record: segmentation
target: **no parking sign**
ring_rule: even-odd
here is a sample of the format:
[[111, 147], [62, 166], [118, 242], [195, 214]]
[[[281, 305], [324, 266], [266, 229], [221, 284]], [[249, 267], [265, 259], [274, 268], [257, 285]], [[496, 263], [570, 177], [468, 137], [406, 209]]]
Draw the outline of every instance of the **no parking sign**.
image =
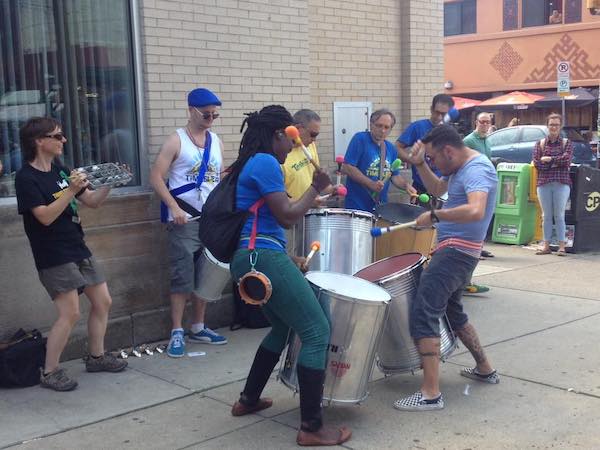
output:
[[559, 96], [568, 96], [570, 93], [570, 63], [567, 61], [560, 61], [557, 65], [557, 92]]

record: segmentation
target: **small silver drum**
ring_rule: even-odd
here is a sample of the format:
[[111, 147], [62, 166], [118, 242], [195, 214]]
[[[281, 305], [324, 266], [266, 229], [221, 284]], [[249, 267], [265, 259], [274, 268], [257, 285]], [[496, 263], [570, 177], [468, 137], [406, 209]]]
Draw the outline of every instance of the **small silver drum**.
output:
[[231, 279], [231, 275], [229, 269], [229, 264], [223, 263], [219, 261], [205, 248], [199, 258], [196, 264], [195, 279], [195, 285], [199, 286], [194, 290], [194, 294], [203, 299], [209, 301], [216, 301], [221, 299], [222, 293], [226, 285]]
[[[368, 396], [367, 386], [372, 370], [376, 350], [385, 318], [390, 296], [385, 290], [374, 284], [349, 275], [329, 272], [310, 272], [305, 275], [331, 322], [331, 336], [327, 354], [326, 374], [323, 399], [330, 402], [349, 403], [359, 403]], [[278, 376], [284, 384], [295, 391], [298, 391], [296, 367], [301, 346], [300, 340], [294, 333], [290, 332], [286, 357]]]
[[[389, 307], [388, 315], [378, 349], [378, 356], [377, 365], [385, 374], [417, 371], [421, 366], [421, 359], [418, 351], [410, 334], [409, 323], [410, 306], [415, 298], [420, 277], [426, 258], [418, 253], [408, 253], [403, 255], [393, 256], [377, 262], [359, 271], [355, 276], [378, 284], [386, 290], [392, 297]], [[456, 349], [457, 341], [444, 316], [440, 321], [440, 351], [442, 359], [446, 358]]]
[[373, 238], [370, 233], [371, 228], [375, 225], [375, 216], [367, 212], [337, 208], [309, 209], [304, 218], [304, 237], [303, 241], [304, 255], [309, 253], [312, 242], [319, 241], [321, 245], [320, 250], [313, 258], [310, 264], [311, 270], [337, 272], [351, 275], [373, 262], [374, 251], [373, 244]]

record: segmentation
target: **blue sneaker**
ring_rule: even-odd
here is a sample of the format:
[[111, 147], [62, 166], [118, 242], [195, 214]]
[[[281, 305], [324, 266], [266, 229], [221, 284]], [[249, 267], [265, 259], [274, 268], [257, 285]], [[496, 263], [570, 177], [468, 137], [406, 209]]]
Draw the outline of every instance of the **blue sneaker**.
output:
[[172, 332], [170, 340], [167, 348], [167, 352], [168, 356], [175, 358], [183, 357], [185, 353], [185, 345], [184, 334], [183, 330], [174, 330]]
[[188, 334], [191, 341], [210, 344], [215, 345], [220, 345], [227, 344], [227, 339], [210, 329], [205, 327], [204, 329], [197, 333], [194, 333], [190, 330]]

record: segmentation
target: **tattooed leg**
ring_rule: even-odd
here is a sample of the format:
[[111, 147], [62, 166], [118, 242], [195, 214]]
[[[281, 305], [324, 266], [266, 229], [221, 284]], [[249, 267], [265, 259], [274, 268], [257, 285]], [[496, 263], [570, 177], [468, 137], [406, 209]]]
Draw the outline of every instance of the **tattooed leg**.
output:
[[423, 382], [421, 387], [421, 391], [424, 396], [429, 399], [435, 398], [440, 394], [439, 379], [439, 368], [440, 360], [439, 356], [440, 352], [440, 338], [421, 338], [416, 343], [420, 355], [423, 369]]
[[491, 373], [493, 369], [488, 360], [481, 345], [475, 328], [469, 323], [468, 323], [463, 327], [455, 332], [461, 341], [470, 352], [476, 363], [477, 371], [481, 374], [486, 374]]

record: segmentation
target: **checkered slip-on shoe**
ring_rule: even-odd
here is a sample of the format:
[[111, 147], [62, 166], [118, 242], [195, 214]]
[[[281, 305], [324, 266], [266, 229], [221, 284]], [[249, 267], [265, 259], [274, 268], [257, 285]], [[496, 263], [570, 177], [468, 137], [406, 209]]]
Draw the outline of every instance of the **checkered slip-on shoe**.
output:
[[435, 399], [424, 399], [422, 393], [419, 391], [405, 398], [397, 400], [394, 404], [394, 408], [403, 411], [421, 411], [438, 410], [444, 408], [444, 403], [442, 393]]
[[489, 374], [485, 375], [478, 373], [475, 368], [465, 368], [461, 370], [460, 375], [471, 379], [486, 383], [493, 384], [498, 384], [500, 381], [499, 376], [495, 370]]

